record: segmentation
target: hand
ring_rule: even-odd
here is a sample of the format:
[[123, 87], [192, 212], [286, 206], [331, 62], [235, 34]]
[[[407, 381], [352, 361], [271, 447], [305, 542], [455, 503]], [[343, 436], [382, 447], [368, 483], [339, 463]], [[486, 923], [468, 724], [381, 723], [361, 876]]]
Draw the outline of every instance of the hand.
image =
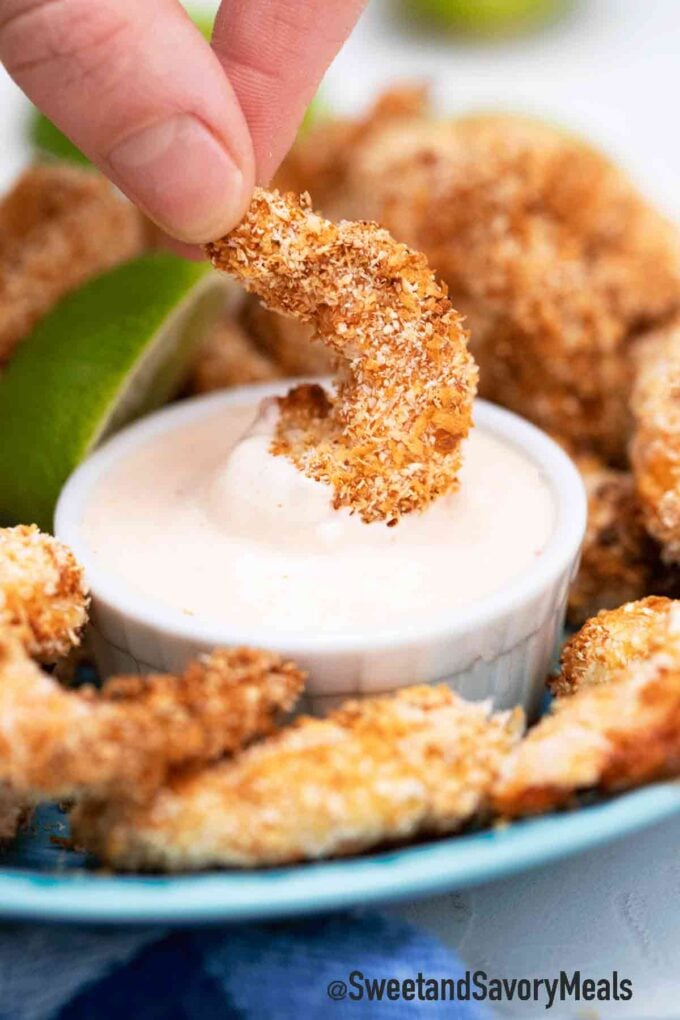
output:
[[208, 45], [177, 0], [0, 0], [0, 59], [22, 89], [149, 217], [174, 237], [187, 242], [210, 241], [230, 230], [242, 216], [256, 180], [266, 182], [284, 156], [325, 69], [349, 33], [366, 0], [224, 0], [217, 17], [212, 46]]

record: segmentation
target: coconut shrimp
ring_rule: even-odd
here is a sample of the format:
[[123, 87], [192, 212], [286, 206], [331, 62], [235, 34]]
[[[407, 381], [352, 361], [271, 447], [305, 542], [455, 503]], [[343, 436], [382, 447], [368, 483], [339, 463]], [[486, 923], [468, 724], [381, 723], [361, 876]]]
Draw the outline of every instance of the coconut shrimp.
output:
[[[582, 677], [580, 687], [572, 696], [556, 698], [550, 712], [535, 726], [504, 763], [494, 792], [493, 805], [498, 814], [510, 817], [547, 811], [576, 802], [577, 795], [586, 791], [615, 792], [680, 774], [680, 602], [659, 605], [626, 607], [620, 618], [607, 612], [594, 624], [587, 643], [583, 640], [581, 654], [591, 657], [577, 662]], [[574, 648], [566, 663], [568, 670], [575, 654]]]
[[81, 633], [88, 619], [89, 597], [82, 570], [69, 549], [53, 537], [40, 532], [37, 526], [21, 526], [0, 529], [0, 629], [11, 628], [30, 656], [44, 663], [53, 663], [79, 644]]
[[380, 844], [405, 841], [418, 835], [452, 832], [483, 811], [501, 763], [520, 735], [522, 712], [492, 715], [488, 703], [467, 703], [443, 685], [406, 688], [394, 695], [348, 702], [324, 720], [304, 718], [233, 759], [201, 770], [177, 772], [149, 803], [135, 805], [127, 800], [82, 803], [73, 817], [76, 840], [118, 869], [159, 868], [173, 871], [218, 866], [263, 866], [356, 853]]
[[632, 405], [635, 427], [630, 453], [638, 497], [647, 529], [660, 544], [664, 560], [669, 563], [680, 563], [680, 324], [648, 337], [637, 346], [635, 356], [637, 371], [632, 394]]
[[100, 691], [91, 688], [65, 689], [31, 660], [11, 630], [0, 630], [0, 780], [8, 782], [16, 793], [40, 800], [124, 790], [127, 796], [145, 795], [163, 780], [172, 765], [210, 760], [235, 751], [255, 737], [272, 731], [278, 714], [291, 708], [302, 688], [303, 676], [297, 668], [273, 654], [245, 649], [217, 651], [194, 662], [182, 674], [120, 677], [109, 680]]
[[367, 521], [395, 522], [404, 513], [424, 509], [431, 501], [456, 488], [462, 442], [471, 426], [477, 374], [461, 319], [421, 255], [394, 241], [390, 234], [371, 223], [326, 221], [311, 210], [309, 198], [257, 189], [246, 218], [230, 235], [205, 247], [215, 266], [234, 275], [270, 308], [314, 324], [316, 337], [326, 343], [341, 359], [336, 393], [319, 396], [318, 387], [294, 390], [282, 398], [273, 452], [288, 457], [304, 474], [332, 486], [335, 507], [348, 507]]

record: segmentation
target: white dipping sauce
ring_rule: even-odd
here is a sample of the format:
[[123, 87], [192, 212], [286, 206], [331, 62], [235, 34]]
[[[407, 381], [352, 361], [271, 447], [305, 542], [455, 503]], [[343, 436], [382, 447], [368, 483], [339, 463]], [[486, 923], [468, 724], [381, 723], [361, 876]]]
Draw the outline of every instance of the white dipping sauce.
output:
[[272, 634], [348, 634], [397, 630], [439, 619], [500, 588], [540, 557], [556, 524], [552, 493], [537, 467], [515, 447], [476, 427], [467, 438], [459, 489], [422, 512], [408, 515], [391, 528], [382, 523], [365, 524], [358, 516], [331, 507], [331, 489], [299, 472], [286, 458], [269, 453], [275, 410], [268, 404], [252, 426], [257, 410], [251, 406], [226, 406], [218, 413], [152, 438], [119, 463], [97, 485], [84, 515], [84, 535], [96, 562], [145, 595], [194, 616], [246, 630], [265, 629]]

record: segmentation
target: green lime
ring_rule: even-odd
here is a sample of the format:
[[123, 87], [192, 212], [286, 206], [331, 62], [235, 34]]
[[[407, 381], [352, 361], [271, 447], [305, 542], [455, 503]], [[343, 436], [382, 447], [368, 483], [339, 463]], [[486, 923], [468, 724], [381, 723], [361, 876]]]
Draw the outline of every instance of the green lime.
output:
[[50, 531], [56, 499], [69, 475], [99, 441], [129, 421], [167, 401], [180, 386], [193, 351], [218, 313], [224, 299], [224, 281], [205, 264], [189, 262], [168, 254], [152, 254], [124, 264], [96, 278], [63, 299], [35, 328], [22, 344], [0, 379], [0, 520], [4, 523], [33, 522]]
[[421, 21], [452, 30], [483, 36], [500, 35], [520, 31], [557, 16], [567, 5], [567, 0], [402, 0], [402, 5], [408, 15]]
[[[48, 118], [34, 107], [29, 116], [28, 129], [30, 141], [34, 149], [44, 156], [85, 165], [89, 165], [90, 161], [64, 133]], [[304, 135], [321, 120], [329, 117], [329, 111], [325, 103], [317, 96], [310, 103], [300, 128], [300, 134]], [[194, 10], [188, 12], [192, 20], [206, 38], [210, 40], [213, 28], [214, 16], [208, 12]]]

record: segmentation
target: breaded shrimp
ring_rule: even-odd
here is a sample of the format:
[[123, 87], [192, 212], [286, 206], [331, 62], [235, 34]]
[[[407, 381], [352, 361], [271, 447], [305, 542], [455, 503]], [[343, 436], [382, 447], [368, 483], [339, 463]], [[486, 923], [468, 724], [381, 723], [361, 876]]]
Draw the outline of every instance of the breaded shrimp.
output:
[[403, 689], [394, 695], [347, 703], [324, 720], [304, 718], [234, 759], [205, 769], [174, 774], [150, 803], [136, 805], [122, 799], [101, 803], [85, 802], [73, 816], [75, 839], [109, 864], [122, 869], [153, 868], [176, 871], [218, 866], [265, 866], [357, 853], [384, 843], [400, 842], [422, 835], [453, 832], [482, 811], [502, 760], [519, 737], [521, 711], [492, 716], [488, 703], [466, 703], [445, 686]]
[[44, 663], [53, 663], [79, 644], [81, 632], [88, 619], [89, 597], [82, 569], [68, 548], [51, 536], [41, 533], [37, 526], [21, 526], [0, 529], [0, 628], [10, 627], [21, 641], [29, 655]]
[[244, 221], [228, 236], [205, 247], [215, 266], [235, 275], [247, 289], [258, 294], [270, 308], [314, 324], [317, 336], [342, 359], [336, 396], [308, 400], [309, 389], [282, 398], [273, 452], [288, 456], [306, 475], [332, 485], [335, 507], [347, 506], [367, 521], [396, 521], [402, 514], [425, 508], [431, 501], [455, 488], [461, 460], [461, 445], [470, 428], [477, 376], [460, 318], [422, 256], [411, 251], [373, 223], [331, 223], [312, 212], [308, 199], [257, 189]]
[[[680, 604], [674, 603], [668, 615], [666, 636], [660, 647], [651, 640], [651, 653], [646, 657], [633, 658], [619, 669], [613, 668], [609, 682], [584, 686], [571, 697], [556, 699], [548, 715], [537, 724], [504, 763], [494, 792], [493, 805], [498, 814], [509, 817], [544, 812], [572, 803], [579, 793], [590, 790], [614, 792], [680, 774]], [[612, 655], [613, 662], [623, 660], [621, 644]], [[647, 640], [643, 623], [642, 647]]]
[[630, 451], [637, 493], [647, 529], [660, 544], [664, 560], [669, 563], [680, 563], [680, 323], [648, 337], [636, 347], [635, 358], [637, 371], [631, 401], [636, 425]]
[[204, 762], [235, 751], [253, 738], [272, 731], [278, 712], [290, 710], [302, 687], [303, 677], [298, 669], [273, 654], [245, 649], [218, 651], [192, 664], [180, 676], [119, 677], [108, 681], [100, 692], [91, 688], [67, 690], [38, 668], [9, 630], [0, 632], [0, 780], [8, 781], [16, 792], [38, 800], [70, 797], [85, 793], [111, 794], [115, 790], [128, 796], [146, 795], [165, 778], [167, 771], [178, 764]]
[[300, 135], [275, 175], [274, 186], [282, 192], [312, 192], [315, 201], [326, 215], [332, 215], [331, 208], [340, 208], [355, 199], [350, 190], [354, 165], [364, 142], [369, 142], [377, 132], [392, 125], [396, 126], [428, 115], [428, 88], [425, 82], [405, 81], [391, 86], [378, 96], [365, 116], [354, 119], [321, 119], [308, 133]]
[[138, 253], [144, 247], [144, 230], [141, 214], [120, 196], [103, 176], [93, 171], [62, 164], [44, 164], [29, 168], [0, 204], [0, 364], [10, 356], [16, 346], [58, 299], [93, 276]]
[[420, 112], [386, 120], [369, 116], [352, 135], [345, 127], [347, 149], [342, 160], [342, 178], [314, 177], [330, 127], [299, 142], [296, 162], [300, 186], [311, 190], [325, 216], [376, 219], [401, 241], [426, 254], [435, 271], [449, 284], [453, 305], [467, 317], [473, 353], [480, 367], [481, 394], [526, 416], [580, 448], [597, 452], [605, 461], [624, 465], [631, 424], [628, 402], [632, 377], [628, 349], [641, 333], [667, 321], [680, 307], [680, 249], [676, 230], [644, 201], [620, 169], [582, 140], [548, 124], [521, 116], [493, 115], [439, 121]]
[[668, 640], [672, 608], [679, 604], [666, 597], [651, 596], [640, 600], [628, 603], [616, 609], [601, 611], [598, 615], [587, 621], [580, 631], [568, 640], [562, 649], [560, 674], [548, 682], [552, 692], [559, 696], [572, 694], [582, 687], [609, 682], [616, 673], [631, 663], [648, 659], [654, 651], [664, 647]]
[[594, 455], [576, 455], [574, 459], [585, 484], [588, 501], [588, 515], [579, 571], [569, 593], [568, 618], [572, 626], [579, 626], [602, 609], [612, 608], [641, 597], [655, 590], [658, 553], [655, 545], [645, 530], [631, 472], [608, 468]]

